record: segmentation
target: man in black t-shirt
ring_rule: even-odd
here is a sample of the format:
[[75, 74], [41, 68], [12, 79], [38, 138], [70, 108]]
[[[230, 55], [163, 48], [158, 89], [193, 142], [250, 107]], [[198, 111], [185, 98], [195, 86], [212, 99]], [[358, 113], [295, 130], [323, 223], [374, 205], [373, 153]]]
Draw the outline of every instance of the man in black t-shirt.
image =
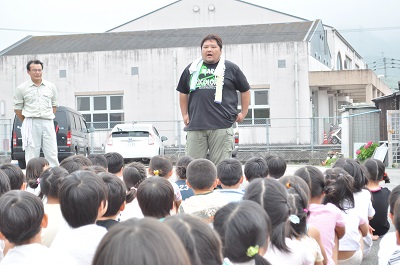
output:
[[[232, 124], [235, 122], [241, 122], [246, 117], [250, 100], [250, 87], [244, 74], [236, 64], [226, 60], [222, 56], [222, 40], [218, 35], [210, 34], [205, 37], [201, 43], [201, 57], [185, 68], [181, 76], [177, 89], [180, 93], [179, 98], [182, 117], [186, 127], [187, 133], [186, 153], [195, 159], [200, 158], [205, 158], [209, 150], [210, 160], [216, 165], [225, 158], [230, 158], [233, 149], [234, 143]], [[241, 112], [237, 113], [238, 100], [237, 91], [239, 91], [241, 96]]]

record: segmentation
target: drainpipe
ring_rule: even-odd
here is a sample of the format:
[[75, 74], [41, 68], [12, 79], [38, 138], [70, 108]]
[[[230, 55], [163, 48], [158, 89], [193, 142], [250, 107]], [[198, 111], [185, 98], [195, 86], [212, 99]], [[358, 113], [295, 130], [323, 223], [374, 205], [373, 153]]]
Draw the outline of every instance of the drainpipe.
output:
[[294, 42], [294, 49], [295, 53], [294, 64], [294, 79], [295, 99], [295, 107], [296, 127], [296, 144], [299, 145], [300, 132], [299, 127], [300, 129], [299, 120], [299, 90], [298, 71], [298, 49], [297, 42]]
[[[175, 109], [174, 113], [175, 115], [174, 119], [176, 124], [175, 127], [175, 146], [181, 146], [180, 139], [181, 139], [180, 135], [180, 131], [181, 131], [179, 127], [180, 127], [179, 116], [178, 114], [180, 110], [179, 107], [178, 101], [179, 93], [178, 94], [175, 90], [174, 93], [174, 103]], [[175, 49], [173, 52], [173, 82], [174, 88], [176, 87], [177, 83], [177, 52]]]

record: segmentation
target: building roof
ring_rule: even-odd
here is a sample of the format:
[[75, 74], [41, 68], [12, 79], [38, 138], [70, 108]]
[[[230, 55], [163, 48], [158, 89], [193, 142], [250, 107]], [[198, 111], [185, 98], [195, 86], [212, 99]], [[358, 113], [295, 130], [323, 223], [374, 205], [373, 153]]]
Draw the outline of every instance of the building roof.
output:
[[33, 54], [67, 53], [84, 52], [126, 50], [149, 49], [179, 47], [195, 47], [199, 46], [202, 38], [208, 34], [213, 33], [219, 34], [222, 38], [224, 45], [237, 44], [284, 42], [302, 41], [306, 40], [314, 21], [308, 21], [306, 22], [299, 22], [268, 24], [247, 25], [235, 26], [194, 28], [176, 29], [143, 31], [125, 32], [114, 32], [85, 34], [46, 36], [36, 36], [29, 38], [0, 52], [0, 56], [24, 55]]

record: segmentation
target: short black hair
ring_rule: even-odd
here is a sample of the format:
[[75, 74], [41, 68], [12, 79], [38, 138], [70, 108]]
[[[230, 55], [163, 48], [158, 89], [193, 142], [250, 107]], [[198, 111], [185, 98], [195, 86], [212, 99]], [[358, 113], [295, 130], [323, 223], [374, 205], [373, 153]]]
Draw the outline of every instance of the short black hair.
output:
[[86, 157], [82, 155], [74, 155], [70, 156], [61, 161], [60, 166], [66, 169], [70, 174], [76, 171], [80, 170], [84, 170], [91, 166], [92, 166], [92, 162]]
[[106, 157], [107, 163], [108, 172], [115, 174], [121, 171], [121, 170], [124, 166], [124, 159], [122, 155], [120, 153], [116, 152], [111, 152], [104, 154], [105, 159]]
[[106, 185], [99, 176], [90, 171], [80, 170], [71, 174], [64, 179], [60, 187], [59, 197], [61, 210], [64, 218], [71, 227], [76, 228], [90, 224], [94, 224], [98, 216], [98, 211], [101, 203], [106, 203], [107, 197], [107, 189]]
[[210, 161], [206, 159], [195, 159], [188, 165], [187, 172], [187, 180], [191, 187], [195, 190], [203, 190], [211, 188], [214, 184], [217, 177], [217, 171], [215, 165]]
[[159, 218], [165, 217], [169, 215], [174, 203], [174, 191], [172, 185], [169, 181], [164, 178], [156, 177], [149, 177], [142, 182], [139, 186], [137, 192], [137, 197], [138, 203], [141, 209], [144, 216]]
[[40, 60], [34, 59], [36, 60], [32, 60], [28, 61], [28, 62], [26, 66], [27, 70], [30, 71], [30, 65], [33, 64], [40, 64], [43, 70], [43, 64]]
[[115, 215], [119, 212], [120, 208], [124, 203], [126, 198], [126, 187], [122, 180], [118, 177], [111, 173], [107, 172], [99, 173], [99, 177], [103, 180], [107, 187], [108, 195], [108, 206], [107, 210], [103, 216], [106, 217], [114, 216]]
[[244, 167], [244, 174], [246, 178], [249, 182], [257, 178], [264, 178], [268, 176], [269, 171], [268, 166], [266, 162], [263, 158], [255, 157], [254, 157], [247, 160]]
[[393, 216], [395, 211], [395, 206], [396, 202], [400, 197], [400, 185], [398, 185], [392, 190], [389, 196], [389, 211]]
[[1, 196], [5, 193], [11, 190], [10, 181], [9, 177], [0, 169], [0, 196]]
[[44, 216], [44, 208], [43, 203], [38, 196], [26, 191], [12, 190], [0, 197], [0, 231], [6, 238], [10, 242], [16, 245], [21, 245], [32, 238], [39, 233], [40, 233], [42, 220]]
[[54, 198], [59, 198], [59, 190], [61, 183], [65, 177], [66, 178], [69, 174], [68, 171], [62, 167], [52, 167], [54, 168], [49, 168], [44, 171], [41, 176], [40, 184], [40, 188], [43, 195]]
[[0, 166], [0, 169], [8, 176], [10, 183], [11, 190], [20, 190], [23, 183], [26, 183], [26, 178], [22, 170], [17, 166], [10, 163], [5, 163]]
[[205, 41], [210, 40], [214, 40], [216, 41], [218, 46], [219, 46], [221, 50], [222, 48], [222, 40], [220, 36], [216, 34], [209, 34], [203, 38], [201, 42], [201, 46], [200, 47], [202, 48]]
[[227, 158], [229, 159], [225, 159], [218, 163], [217, 168], [217, 176], [220, 182], [224, 185], [228, 186], [232, 186], [238, 184], [242, 176], [243, 176], [242, 165], [237, 159], [231, 158]]
[[274, 178], [277, 179], [283, 176], [285, 173], [287, 165], [286, 161], [281, 157], [279, 156], [274, 156], [270, 155], [265, 157], [269, 171], [269, 176]]
[[93, 166], [100, 166], [106, 169], [108, 168], [108, 164], [107, 160], [103, 154], [90, 154], [86, 157], [90, 159], [91, 161]]

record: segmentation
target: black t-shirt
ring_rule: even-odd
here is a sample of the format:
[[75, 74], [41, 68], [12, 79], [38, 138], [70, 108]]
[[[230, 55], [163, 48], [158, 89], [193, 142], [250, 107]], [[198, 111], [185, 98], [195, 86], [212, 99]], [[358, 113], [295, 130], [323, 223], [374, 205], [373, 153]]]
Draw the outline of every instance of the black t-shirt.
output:
[[190, 92], [190, 82], [191, 76], [189, 70], [190, 65], [187, 66], [182, 74], [176, 90], [185, 94], [189, 94], [189, 105], [188, 107], [190, 122], [186, 130], [208, 130], [228, 128], [235, 122], [237, 115], [237, 110], [238, 100], [237, 91], [242, 92], [248, 91], [250, 87], [246, 78], [243, 73], [237, 65], [229, 61], [225, 60], [225, 70], [221, 104], [214, 102], [216, 89], [216, 85], [214, 71], [218, 64], [208, 64], [204, 63], [200, 70], [196, 86], [196, 90]]
[[96, 223], [99, 227], [100, 226], [105, 227], [107, 230], [114, 225], [119, 223], [118, 221], [111, 219], [107, 219], [105, 220], [97, 220]]
[[377, 235], [381, 236], [385, 234], [386, 234], [390, 227], [388, 220], [387, 213], [388, 215], [388, 199], [391, 192], [386, 188], [382, 188], [378, 190], [371, 190], [372, 198], [372, 203], [373, 207], [375, 210], [375, 214], [373, 218], [369, 221], [369, 225], [375, 229], [374, 233], [372, 234]]

